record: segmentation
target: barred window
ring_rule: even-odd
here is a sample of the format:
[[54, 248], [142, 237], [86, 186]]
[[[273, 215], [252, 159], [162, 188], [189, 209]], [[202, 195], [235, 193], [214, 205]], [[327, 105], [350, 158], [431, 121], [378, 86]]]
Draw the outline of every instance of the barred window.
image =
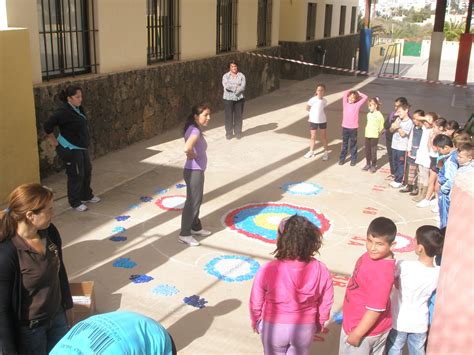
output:
[[258, 3], [257, 26], [257, 47], [271, 46], [271, 38], [272, 16], [272, 0], [259, 0]]
[[324, 37], [330, 37], [331, 35], [332, 15], [333, 5], [326, 5], [325, 12], [325, 16], [324, 33]]
[[355, 33], [356, 29], [356, 13], [357, 7], [352, 7], [351, 16], [351, 20], [350, 31], [351, 35], [353, 33]]
[[345, 30], [346, 12], [346, 6], [341, 6], [340, 11], [340, 16], [339, 31], [339, 35], [344, 35]]
[[39, 25], [41, 66], [43, 79], [47, 80], [59, 77], [73, 76], [97, 71], [95, 36], [97, 31], [94, 24], [94, 0], [37, 0]]
[[179, 0], [147, 0], [147, 38], [148, 42], [147, 49], [147, 60], [148, 64], [169, 60], [175, 60], [179, 59]]
[[308, 3], [307, 21], [306, 32], [306, 40], [314, 40], [315, 38], [316, 23], [317, 11], [317, 4], [315, 3]]
[[237, 0], [217, 0], [217, 18], [216, 22], [217, 26], [216, 51], [218, 53], [228, 52], [232, 51], [236, 49], [237, 37]]

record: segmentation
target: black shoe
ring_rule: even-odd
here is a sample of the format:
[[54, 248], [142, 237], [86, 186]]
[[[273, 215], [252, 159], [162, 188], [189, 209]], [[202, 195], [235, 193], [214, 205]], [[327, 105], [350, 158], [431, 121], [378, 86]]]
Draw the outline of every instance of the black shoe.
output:
[[239, 133], [235, 135], [236, 137], [236, 139], [240, 140], [242, 138], [242, 134], [240, 133]]
[[344, 165], [344, 160], [341, 160], [337, 163], [340, 165]]
[[352, 161], [351, 160], [350, 166], [355, 166], [356, 164], [356, 162]]
[[229, 140], [233, 139], [232, 138], [232, 136], [230, 135], [226, 135], [226, 139]]
[[361, 169], [364, 171], [368, 171], [371, 167], [372, 166], [368, 164]]

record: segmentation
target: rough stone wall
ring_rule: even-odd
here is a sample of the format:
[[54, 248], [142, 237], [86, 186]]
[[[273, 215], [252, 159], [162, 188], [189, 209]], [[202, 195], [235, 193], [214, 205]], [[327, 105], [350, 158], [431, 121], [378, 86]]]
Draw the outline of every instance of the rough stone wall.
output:
[[[319, 54], [316, 49], [318, 45], [326, 51], [325, 65], [350, 69], [352, 61], [352, 57], [355, 57], [356, 51], [359, 46], [359, 34], [352, 34], [343, 36], [304, 42], [280, 42], [281, 50], [281, 57], [300, 60], [317, 64], [321, 64], [322, 54]], [[324, 72], [326, 73], [343, 74], [342, 72], [324, 69], [287, 62], [281, 62], [280, 67], [280, 71], [281, 79], [300, 80], [304, 80]]]
[[[222, 96], [222, 75], [228, 71], [228, 60], [233, 59], [238, 61], [240, 71], [246, 75], [247, 83], [246, 98], [251, 99], [280, 88], [280, 62], [261, 58], [243, 53], [231, 53], [204, 59], [157, 64], [143, 69], [110, 74], [81, 76], [64, 81], [43, 83], [34, 88], [35, 108], [36, 112], [40, 161], [40, 174], [44, 177], [61, 169], [61, 165], [54, 151], [45, 139], [45, 134], [42, 125], [60, 102], [58, 98], [58, 93], [68, 85], [74, 84], [83, 87], [83, 104], [88, 118], [91, 137], [90, 153], [93, 158], [101, 156], [144, 139], [150, 138], [169, 129], [182, 125], [192, 105], [201, 102], [208, 102], [215, 111], [223, 109]], [[258, 53], [276, 56], [280, 55], [280, 47], [270, 47], [254, 51]]]

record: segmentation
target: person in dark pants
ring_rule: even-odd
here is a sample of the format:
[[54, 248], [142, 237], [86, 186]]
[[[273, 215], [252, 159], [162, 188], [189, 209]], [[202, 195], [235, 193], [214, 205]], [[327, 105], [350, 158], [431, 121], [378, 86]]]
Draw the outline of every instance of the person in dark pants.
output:
[[[87, 210], [86, 202], [96, 203], [100, 202], [100, 198], [94, 195], [91, 188], [91, 180], [92, 166], [89, 155], [88, 149], [89, 143], [88, 120], [81, 105], [82, 101], [82, 89], [77, 86], [70, 86], [60, 93], [60, 98], [63, 103], [44, 124], [44, 129], [52, 145], [56, 148], [56, 152], [66, 166], [68, 199], [70, 206], [78, 211], [82, 212]], [[54, 127], [59, 127], [59, 134], [57, 138], [54, 136]]]
[[187, 118], [184, 129], [185, 146], [184, 151], [187, 157], [183, 174], [187, 190], [186, 199], [182, 214], [181, 225], [181, 231], [179, 237], [179, 241], [190, 246], [199, 246], [200, 244], [193, 236], [200, 236], [202, 237], [209, 236], [212, 232], [203, 229], [199, 217], [199, 211], [203, 199], [204, 175], [207, 165], [207, 143], [203, 135], [202, 128], [208, 125], [210, 118], [210, 107], [206, 104], [201, 104], [193, 106], [191, 114]]
[[16, 188], [10, 195], [7, 208], [0, 213], [0, 354], [17, 354], [46, 355], [67, 332], [69, 327], [73, 322], [73, 303], [67, 275], [62, 256], [62, 242], [58, 231], [51, 221], [53, 214], [53, 194], [51, 190], [39, 184], [24, 184]]
[[246, 85], [246, 80], [245, 75], [238, 71], [238, 66], [236, 61], [232, 60], [229, 63], [229, 72], [223, 75], [222, 84], [224, 89], [223, 94], [225, 117], [225, 123], [226, 137], [229, 141], [234, 135], [239, 140], [242, 136], [242, 118], [244, 106], [244, 92]]

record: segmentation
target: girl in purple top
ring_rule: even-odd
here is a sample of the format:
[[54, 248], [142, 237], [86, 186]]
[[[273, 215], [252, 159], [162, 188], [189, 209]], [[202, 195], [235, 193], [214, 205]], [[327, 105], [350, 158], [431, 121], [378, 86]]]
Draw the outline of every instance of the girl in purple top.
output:
[[190, 246], [199, 246], [199, 242], [193, 236], [209, 236], [211, 232], [203, 229], [199, 217], [199, 212], [203, 197], [204, 176], [204, 172], [207, 166], [207, 157], [206, 153], [207, 147], [207, 143], [202, 132], [202, 128], [208, 125], [210, 118], [210, 107], [206, 104], [200, 104], [192, 107], [192, 110], [186, 121], [184, 129], [184, 136], [185, 142], [184, 151], [187, 158], [184, 169], [184, 179], [186, 183], [187, 192], [186, 201], [183, 210], [181, 224], [181, 231], [179, 237], [179, 241]]
[[309, 354], [309, 350], [315, 334], [323, 330], [325, 324], [328, 320], [333, 302], [333, 284], [330, 272], [324, 264], [313, 257], [319, 250], [322, 245], [322, 235], [318, 227], [302, 216], [295, 215], [281, 221], [278, 230], [277, 248], [274, 252], [276, 260], [269, 262], [258, 271], [253, 284], [249, 302], [251, 322], [253, 330], [261, 335], [265, 354], [295, 354], [302, 355]]

